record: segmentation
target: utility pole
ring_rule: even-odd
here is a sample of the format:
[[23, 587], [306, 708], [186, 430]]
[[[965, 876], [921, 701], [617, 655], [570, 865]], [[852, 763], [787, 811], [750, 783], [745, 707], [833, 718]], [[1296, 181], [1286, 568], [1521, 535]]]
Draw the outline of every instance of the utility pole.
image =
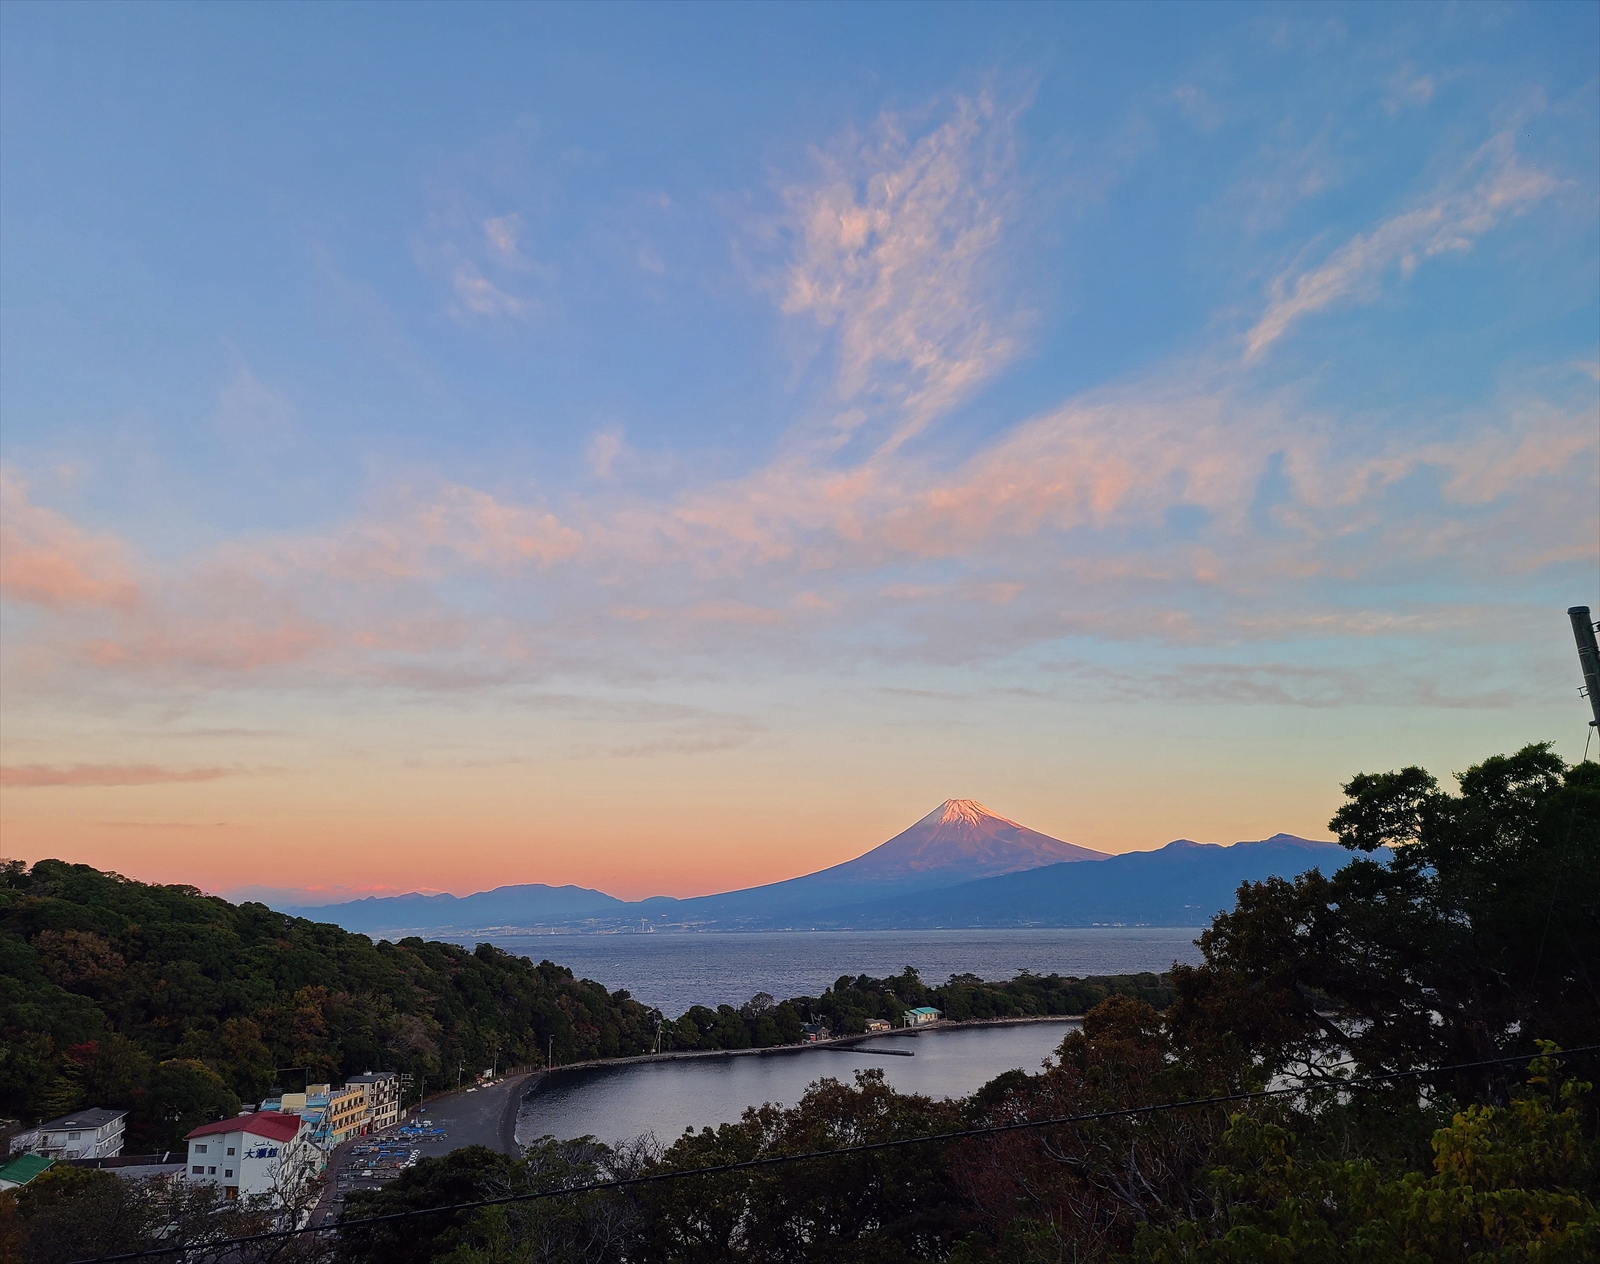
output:
[[1592, 619], [1590, 608], [1586, 606], [1576, 606], [1568, 609], [1569, 618], [1572, 625], [1585, 684], [1580, 690], [1580, 695], [1588, 697], [1595, 718], [1590, 722], [1592, 727], [1600, 727], [1600, 649], [1596, 637], [1596, 625]]

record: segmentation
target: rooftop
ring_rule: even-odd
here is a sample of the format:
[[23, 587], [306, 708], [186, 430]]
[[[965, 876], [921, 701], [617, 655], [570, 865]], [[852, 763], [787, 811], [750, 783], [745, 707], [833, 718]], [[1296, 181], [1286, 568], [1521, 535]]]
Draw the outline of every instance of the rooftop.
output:
[[236, 1116], [204, 1125], [187, 1134], [186, 1141], [203, 1136], [239, 1132], [266, 1137], [275, 1141], [286, 1142], [292, 1140], [300, 1130], [301, 1122], [300, 1117], [276, 1112], [256, 1112], [252, 1114]]
[[69, 1130], [97, 1130], [118, 1119], [125, 1117], [128, 1112], [124, 1110], [113, 1110], [105, 1108], [88, 1108], [38, 1125], [41, 1132], [49, 1132]]
[[31, 1154], [25, 1154], [0, 1165], [0, 1180], [15, 1185], [24, 1185], [52, 1165], [55, 1160]]

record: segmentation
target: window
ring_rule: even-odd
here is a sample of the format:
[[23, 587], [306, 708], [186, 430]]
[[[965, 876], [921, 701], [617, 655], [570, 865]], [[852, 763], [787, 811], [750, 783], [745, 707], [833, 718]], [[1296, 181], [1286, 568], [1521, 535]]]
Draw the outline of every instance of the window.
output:
[[68, 1132], [68, 1141], [75, 1141], [81, 1139], [81, 1132], [77, 1131]]
[[207, 1144], [197, 1144], [195, 1147], [196, 1153], [207, 1153]]
[[215, 1175], [216, 1171], [215, 1165], [208, 1168], [207, 1175]]
[[200, 1165], [193, 1165], [190, 1172], [194, 1175], [204, 1175], [204, 1168]]
[[235, 1155], [235, 1147], [228, 1147], [226, 1151], [227, 1156], [231, 1157]]
[[233, 1175], [233, 1169], [226, 1169], [224, 1173], [225, 1178], [231, 1178]]

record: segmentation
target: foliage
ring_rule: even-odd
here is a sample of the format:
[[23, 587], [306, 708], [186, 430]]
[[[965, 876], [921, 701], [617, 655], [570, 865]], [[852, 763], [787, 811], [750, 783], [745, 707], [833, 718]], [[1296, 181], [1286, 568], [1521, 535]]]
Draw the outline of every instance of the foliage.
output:
[[663, 1047], [687, 1050], [761, 1048], [799, 1041], [802, 1023], [821, 1022], [836, 1036], [865, 1033], [869, 1019], [882, 1019], [900, 1027], [906, 1010], [923, 1006], [938, 1007], [949, 1020], [960, 1021], [1083, 1014], [1110, 995], [1126, 995], [1163, 1007], [1172, 995], [1162, 976], [1151, 974], [1081, 978], [1023, 973], [1008, 982], [985, 981], [972, 974], [954, 975], [942, 986], [928, 986], [914, 968], [907, 966], [901, 975], [883, 979], [843, 975], [819, 997], [796, 997], [775, 1005], [770, 997], [760, 993], [742, 1008], [694, 1006], [675, 1022], [663, 1025]]
[[57, 1164], [17, 1191], [0, 1196], [0, 1260], [22, 1264], [58, 1264], [110, 1254], [142, 1250], [180, 1241], [190, 1245], [182, 1257], [190, 1264], [310, 1264], [322, 1253], [315, 1243], [286, 1238], [245, 1248], [211, 1246], [227, 1238], [256, 1234], [276, 1228], [295, 1215], [259, 1197], [228, 1200], [218, 1186], [165, 1179], [134, 1181], [121, 1179], [108, 1171]]
[[[886, 980], [844, 975], [820, 997], [695, 1009], [660, 1032], [668, 1047], [737, 1048], [778, 1043], [812, 1020], [846, 1033], [924, 1003], [961, 1017], [1088, 1012], [1041, 1074], [1010, 1071], [962, 1102], [939, 1102], [890, 1090], [879, 1071], [815, 1083], [798, 1105], [749, 1109], [737, 1123], [686, 1133], [666, 1147], [543, 1140], [516, 1159], [473, 1148], [421, 1163], [382, 1191], [350, 1196], [348, 1218], [551, 1190], [618, 1176], [648, 1176], [990, 1125], [1072, 1116], [1075, 1122], [424, 1216], [344, 1233], [342, 1261], [469, 1264], [759, 1264], [798, 1261], [1213, 1264], [1260, 1260], [1557, 1264], [1600, 1256], [1600, 1154], [1589, 1086], [1567, 1077], [1556, 1047], [1600, 1043], [1600, 1005], [1589, 976], [1600, 949], [1600, 769], [1565, 766], [1542, 746], [1469, 768], [1451, 795], [1418, 770], [1353, 778], [1333, 827], [1347, 845], [1369, 854], [1335, 873], [1241, 886], [1237, 906], [1202, 935], [1203, 964], [1166, 975], [1094, 980], [1031, 976], [991, 985], [964, 975], [930, 988], [911, 970]], [[45, 1066], [32, 1085], [147, 1085], [169, 1075], [171, 1101], [205, 1101], [214, 1075], [261, 1059], [269, 1028], [243, 1013], [204, 1029], [227, 1056], [208, 1060], [178, 1036], [159, 1046], [118, 1028], [105, 1036], [41, 1027], [62, 1055], [49, 1064], [24, 1027], [7, 1048], [8, 1067]], [[62, 990], [39, 1009], [59, 1024], [118, 1006], [110, 978], [141, 958], [94, 925], [47, 923], [18, 938], [36, 956], [13, 955], [23, 976]], [[1529, 1074], [1484, 1065], [1451, 1077], [1394, 1074], [1441, 1064], [1524, 1055]], [[0, 1198], [0, 1243], [35, 1231], [15, 1199]], [[1241, 1106], [1233, 1096], [1287, 1081], [1306, 1087]], [[60, 1206], [110, 1195], [93, 1173]], [[24, 990], [6, 1004], [42, 1005]]]
[[[551, 1264], [601, 1264], [633, 1258], [643, 1241], [636, 1202], [615, 1194], [589, 1193], [405, 1220], [345, 1230], [340, 1239], [337, 1258], [347, 1264], [365, 1261], [422, 1264], [426, 1261], [448, 1261], [452, 1264], [516, 1264], [535, 1260]], [[638, 1173], [650, 1154], [646, 1145], [608, 1147], [588, 1138], [565, 1142], [546, 1137], [526, 1148], [521, 1158], [513, 1159], [479, 1147], [465, 1147], [441, 1158], [426, 1159], [383, 1190], [352, 1193], [343, 1216], [348, 1220], [463, 1202], [557, 1189]]]
[[1469, 1106], [1433, 1135], [1433, 1172], [1390, 1170], [1372, 1159], [1319, 1159], [1288, 1126], [1257, 1114], [1236, 1114], [1219, 1150], [1220, 1163], [1205, 1174], [1215, 1202], [1211, 1215], [1159, 1228], [1149, 1224], [1138, 1234], [1135, 1256], [1148, 1264], [1248, 1264], [1262, 1260], [1388, 1259], [1402, 1264], [1455, 1261], [1495, 1264], [1592, 1260], [1600, 1256], [1600, 1207], [1597, 1203], [1595, 1144], [1580, 1104], [1591, 1085], [1553, 1077], [1554, 1058], [1535, 1059], [1530, 1084], [1508, 1106]]
[[174, 1147], [194, 1124], [234, 1113], [242, 1101], [257, 1101], [282, 1079], [337, 1079], [371, 1069], [391, 1069], [453, 1083], [457, 1069], [542, 1062], [551, 1039], [559, 1062], [646, 1052], [653, 1046], [656, 1015], [623, 992], [614, 994], [546, 961], [538, 965], [483, 944], [474, 951], [415, 938], [375, 944], [366, 937], [248, 903], [236, 906], [187, 887], [148, 885], [82, 866], [44, 859], [30, 868], [9, 861], [0, 872], [0, 1112], [33, 1120], [90, 1105], [130, 1108], [129, 1149]]
[[[642, 1204], [651, 1227], [649, 1257], [676, 1260], [829, 1261], [939, 1259], [948, 1250], [962, 1203], [944, 1156], [937, 1147], [907, 1147], [830, 1160], [785, 1165], [650, 1186]], [[738, 1123], [684, 1134], [665, 1152], [655, 1170], [692, 1168], [923, 1135], [960, 1126], [959, 1107], [890, 1090], [880, 1069], [858, 1072], [852, 1086], [827, 1077], [813, 1084], [798, 1105], [787, 1109], [769, 1105], [747, 1110]]]
[[[1567, 766], [1543, 744], [1486, 760], [1459, 776], [1460, 794], [1445, 793], [1422, 769], [1355, 777], [1345, 788], [1349, 801], [1330, 823], [1344, 845], [1366, 853], [1392, 847], [1391, 860], [1358, 859], [1325, 878], [1315, 869], [1291, 882], [1279, 879], [1241, 887], [1235, 911], [1218, 916], [1201, 938], [1205, 964], [1174, 971], [1173, 1024], [1195, 1048], [1226, 1057], [1225, 1045], [1251, 1050], [1267, 1068], [1312, 1067], [1348, 1057], [1367, 1072], [1469, 1062], [1531, 1050], [1535, 1034], [1574, 1048], [1600, 1039], [1600, 838], [1600, 765]], [[1449, 1086], [1461, 1095], [1487, 1091], [1490, 1076], [1479, 1070]]]

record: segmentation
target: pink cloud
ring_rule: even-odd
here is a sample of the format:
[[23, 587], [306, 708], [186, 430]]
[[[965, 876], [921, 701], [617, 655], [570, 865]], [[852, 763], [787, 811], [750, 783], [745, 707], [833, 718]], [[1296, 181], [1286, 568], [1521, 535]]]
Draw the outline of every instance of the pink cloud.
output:
[[[807, 315], [836, 338], [838, 357], [837, 392], [843, 400], [874, 399], [898, 413], [892, 444], [902, 441], [966, 397], [1019, 352], [1022, 314], [998, 318], [990, 295], [997, 286], [1000, 248], [1019, 195], [1011, 138], [1014, 116], [987, 94], [957, 100], [945, 121], [917, 135], [916, 121], [890, 112], [881, 116], [868, 138], [849, 133], [831, 148], [814, 152], [822, 178], [789, 186], [782, 192], [799, 245], [783, 272], [781, 308], [786, 313]], [[854, 410], [839, 419], [851, 429], [867, 415]]]
[[[1443, 254], [1465, 252], [1506, 217], [1523, 213], [1557, 188], [1555, 180], [1518, 162], [1514, 149], [1514, 131], [1509, 129], [1491, 138], [1453, 179], [1418, 206], [1394, 216], [1341, 246], [1320, 266], [1294, 274], [1286, 272], [1273, 282], [1271, 302], [1246, 337], [1246, 362], [1255, 361], [1299, 319], [1350, 298], [1369, 298], [1378, 292], [1383, 274], [1394, 266], [1407, 278], [1421, 262]], [[1468, 189], [1452, 188], [1470, 178], [1474, 169], [1488, 168]]]
[[0, 470], [0, 593], [11, 600], [55, 610], [102, 607], [130, 610], [140, 603], [140, 589], [128, 574], [123, 545], [113, 537], [89, 535], [63, 516], [31, 501], [28, 484], [12, 472]]
[[108, 765], [76, 764], [71, 766], [25, 765], [0, 768], [0, 786], [18, 788], [131, 786], [208, 781], [231, 775], [230, 770], [218, 768], [176, 769], [144, 764], [132, 765]]

